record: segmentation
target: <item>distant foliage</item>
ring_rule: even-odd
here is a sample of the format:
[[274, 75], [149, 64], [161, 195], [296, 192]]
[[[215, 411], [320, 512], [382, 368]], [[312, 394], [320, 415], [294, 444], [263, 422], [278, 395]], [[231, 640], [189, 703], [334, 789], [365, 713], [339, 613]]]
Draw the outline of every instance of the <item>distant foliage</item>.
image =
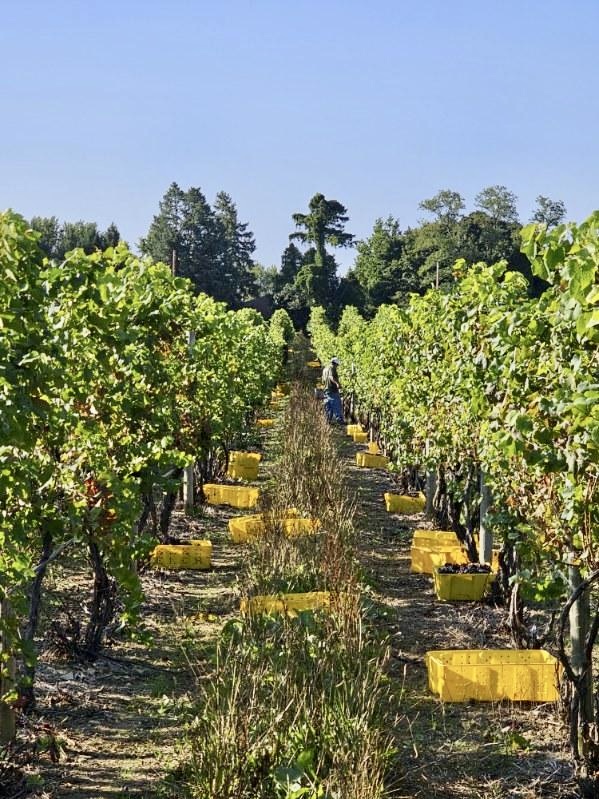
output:
[[[327, 318], [336, 324], [346, 306], [353, 305], [369, 317], [385, 302], [406, 306], [412, 293], [423, 294], [433, 286], [448, 291], [455, 283], [453, 266], [460, 258], [469, 263], [506, 261], [509, 269], [523, 274], [528, 282], [528, 294], [538, 296], [546, 287], [546, 281], [532, 271], [530, 262], [520, 251], [520, 224], [516, 207], [517, 197], [503, 185], [485, 187], [475, 198], [475, 210], [467, 212], [465, 198], [458, 192], [446, 187], [420, 203], [419, 207], [432, 217], [421, 221], [417, 226], [402, 230], [398, 219], [392, 215], [376, 219], [370, 236], [357, 241], [343, 229], [349, 218], [345, 206], [317, 194], [310, 200], [309, 213], [292, 214], [298, 230], [290, 235], [290, 239], [310, 246], [303, 254], [293, 243], [284, 251], [278, 272], [269, 274], [269, 286], [275, 304], [290, 311], [303, 327], [312, 307], [319, 305], [326, 309]], [[564, 203], [539, 195], [533, 219], [551, 228], [560, 223], [565, 215]], [[356, 247], [355, 263], [344, 277], [339, 278], [334, 257], [327, 249], [327, 245]]]
[[255, 240], [247, 224], [239, 221], [236, 207], [229, 195], [224, 192], [218, 194], [213, 209], [199, 188], [192, 187], [185, 191], [173, 182], [159, 203], [159, 213], [154, 217], [147, 234], [140, 242], [141, 252], [155, 260], [174, 266], [176, 275], [189, 278], [197, 290], [235, 307], [253, 295], [254, 280], [252, 255], [255, 249]]
[[121, 239], [119, 231], [115, 224], [111, 223], [105, 231], [101, 231], [95, 222], [86, 222], [82, 221], [60, 223], [57, 217], [41, 217], [37, 216], [32, 218], [30, 224], [32, 229], [39, 233], [38, 243], [40, 248], [48, 258], [61, 261], [68, 252], [80, 248], [87, 254], [117, 246]]
[[536, 199], [537, 205], [530, 221], [546, 225], [549, 229], [558, 225], [564, 220], [566, 214], [566, 209], [565, 204], [561, 201], [554, 201], [540, 194]]

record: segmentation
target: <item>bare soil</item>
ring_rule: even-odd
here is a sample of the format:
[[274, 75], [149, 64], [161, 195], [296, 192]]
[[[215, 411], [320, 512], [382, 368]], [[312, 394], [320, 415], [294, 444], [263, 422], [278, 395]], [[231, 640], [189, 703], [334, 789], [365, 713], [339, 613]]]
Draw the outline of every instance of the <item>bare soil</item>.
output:
[[[233, 509], [208, 507], [195, 518], [187, 518], [180, 512], [175, 514], [172, 534], [182, 539], [209, 538], [213, 541], [213, 568], [209, 571], [184, 571], [148, 570], [143, 576], [145, 599], [142, 615], [148, 639], [139, 642], [110, 638], [104, 654], [92, 665], [57, 657], [50, 646], [43, 649], [38, 668], [36, 714], [27, 722], [30, 736], [38, 737], [48, 728], [57, 739], [48, 752], [41, 751], [28, 769], [31, 790], [24, 793], [43, 799], [101, 799], [165, 797], [178, 794], [176, 771], [184, 746], [184, 733], [178, 705], [193, 688], [194, 682], [187, 656], [189, 646], [210, 645], [227, 619], [235, 615], [238, 607], [237, 580], [243, 551], [228, 540], [227, 518], [242, 512]], [[84, 595], [86, 575], [60, 572], [51, 578], [50, 598]]]

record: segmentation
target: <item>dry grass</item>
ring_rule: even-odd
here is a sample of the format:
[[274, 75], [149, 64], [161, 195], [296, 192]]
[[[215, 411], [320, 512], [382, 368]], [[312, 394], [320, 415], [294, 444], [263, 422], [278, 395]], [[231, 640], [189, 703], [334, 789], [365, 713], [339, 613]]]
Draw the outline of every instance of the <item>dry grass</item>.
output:
[[[193, 724], [193, 757], [190, 778], [193, 796], [244, 799], [282, 797], [380, 799], [385, 793], [385, 777], [392, 754], [390, 731], [395, 723], [386, 675], [388, 652], [364, 622], [357, 574], [353, 524], [354, 505], [346, 496], [344, 475], [331, 434], [319, 408], [306, 388], [295, 384], [277, 445], [278, 458], [272, 472], [271, 488], [262, 501], [268, 532], [252, 545], [244, 584], [248, 594], [325, 590], [333, 592], [330, 613], [301, 613], [294, 617], [250, 617], [229, 627], [219, 645], [216, 671], [198, 672], [199, 705], [204, 709]], [[280, 521], [284, 508], [295, 507], [321, 523], [318, 534], [292, 539], [283, 536]]]

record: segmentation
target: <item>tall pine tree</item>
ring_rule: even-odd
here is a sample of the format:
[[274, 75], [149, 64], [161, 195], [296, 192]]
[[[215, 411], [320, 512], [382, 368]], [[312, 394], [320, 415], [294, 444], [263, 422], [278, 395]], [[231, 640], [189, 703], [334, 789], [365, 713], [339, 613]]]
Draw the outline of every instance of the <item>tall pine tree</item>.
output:
[[253, 236], [247, 229], [247, 223], [239, 223], [236, 206], [228, 195], [222, 191], [218, 196], [213, 210], [201, 190], [195, 186], [184, 191], [174, 182], [168, 189], [160, 203], [159, 212], [154, 218], [146, 237], [140, 241], [140, 251], [156, 260], [172, 263], [174, 257], [177, 275], [189, 278], [198, 290], [206, 293], [218, 300], [237, 306], [251, 290], [253, 279], [251, 271], [253, 264], [251, 256], [255, 248]]
[[254, 262], [252, 257], [256, 247], [255, 240], [252, 232], [248, 230], [248, 223], [239, 222], [237, 208], [231, 197], [226, 192], [222, 191], [216, 195], [215, 206], [215, 217], [220, 226], [223, 245], [222, 261], [223, 279], [228, 287], [229, 295], [227, 300], [231, 305], [235, 306], [252, 295], [255, 287], [253, 270]]

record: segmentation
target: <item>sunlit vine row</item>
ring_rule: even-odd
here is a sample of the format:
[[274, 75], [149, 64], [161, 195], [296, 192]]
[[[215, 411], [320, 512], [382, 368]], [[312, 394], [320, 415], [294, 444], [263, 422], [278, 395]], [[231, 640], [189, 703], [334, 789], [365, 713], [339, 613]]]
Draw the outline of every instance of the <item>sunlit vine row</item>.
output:
[[[69, 559], [74, 552], [88, 551], [100, 557], [107, 574], [119, 585], [123, 624], [134, 619], [142, 596], [137, 565], [155, 542], [139, 523], [146, 497], [168, 484], [184, 465], [206, 457], [215, 447], [228, 444], [267, 397], [280, 372], [283, 347], [257, 312], [247, 309], [234, 312], [204, 295], [195, 296], [187, 280], [173, 277], [167, 266], [137, 259], [124, 246], [90, 255], [74, 250], [61, 264], [46, 261], [37, 245], [36, 236], [17, 215], [7, 213], [0, 216], [0, 259], [4, 274], [0, 286], [0, 599], [8, 599], [17, 616], [4, 632], [27, 649], [28, 604], [32, 583], [49, 561]], [[188, 344], [189, 331], [195, 332], [195, 343]]]
[[[580, 226], [566, 225], [549, 232], [531, 227], [523, 231], [524, 251], [530, 258], [534, 272], [551, 284], [539, 299], [529, 298], [524, 277], [506, 271], [505, 265], [455, 264], [456, 286], [446, 293], [431, 290], [424, 296], [413, 295], [406, 307], [382, 306], [371, 321], [363, 320], [353, 308], [346, 309], [335, 336], [326, 322], [323, 309], [314, 309], [310, 325], [313, 343], [323, 360], [336, 353], [341, 359], [341, 380], [359, 410], [380, 421], [381, 434], [399, 465], [416, 464], [423, 468], [453, 468], [453, 473], [465, 476], [468, 463], [483, 469], [493, 490], [496, 532], [516, 546], [520, 578], [536, 595], [558, 594], [565, 589], [565, 566], [573, 556], [590, 571], [596, 567], [597, 493], [599, 430], [599, 336], [598, 237], [599, 213]], [[450, 486], [459, 499], [470, 489], [463, 478]]]

